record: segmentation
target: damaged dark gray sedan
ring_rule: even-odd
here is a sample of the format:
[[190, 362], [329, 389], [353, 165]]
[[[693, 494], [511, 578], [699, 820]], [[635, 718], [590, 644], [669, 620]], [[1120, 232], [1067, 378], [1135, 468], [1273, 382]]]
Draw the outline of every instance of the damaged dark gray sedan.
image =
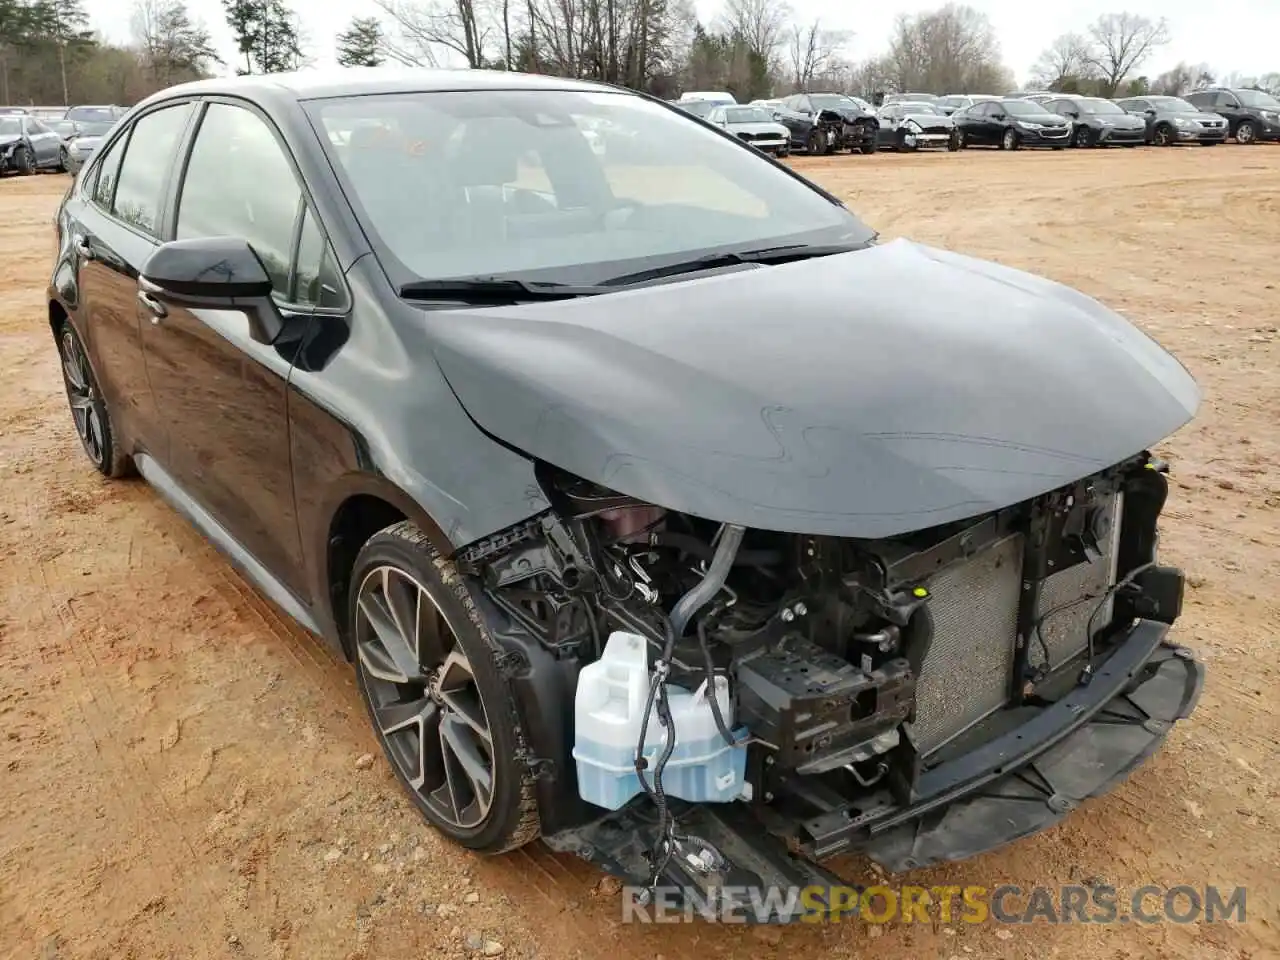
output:
[[1157, 525], [1168, 491], [1164, 465], [1148, 451], [1194, 417], [1200, 392], [1180, 363], [1115, 313], [1065, 286], [995, 264], [901, 240], [884, 243], [837, 199], [733, 137], [649, 97], [588, 83], [504, 73], [354, 71], [228, 78], [175, 87], [140, 103], [104, 140], [61, 204], [48, 308], [75, 426], [95, 468], [113, 478], [136, 469], [286, 612], [349, 659], [388, 760], [424, 818], [465, 847], [495, 853], [541, 838], [647, 889], [752, 899], [768, 889], [838, 887], [822, 860], [858, 851], [896, 872], [975, 854], [1049, 826], [1130, 773], [1196, 705], [1203, 669], [1168, 633], [1182, 606], [1183, 573], [1157, 559]]

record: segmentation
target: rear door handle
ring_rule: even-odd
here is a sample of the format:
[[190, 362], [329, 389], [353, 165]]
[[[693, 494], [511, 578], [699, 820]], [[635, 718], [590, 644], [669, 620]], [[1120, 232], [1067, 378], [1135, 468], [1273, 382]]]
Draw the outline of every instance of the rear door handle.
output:
[[137, 292], [137, 300], [146, 310], [152, 314], [152, 323], [155, 324], [168, 315], [167, 307], [162, 302], [149, 292], [141, 290]]

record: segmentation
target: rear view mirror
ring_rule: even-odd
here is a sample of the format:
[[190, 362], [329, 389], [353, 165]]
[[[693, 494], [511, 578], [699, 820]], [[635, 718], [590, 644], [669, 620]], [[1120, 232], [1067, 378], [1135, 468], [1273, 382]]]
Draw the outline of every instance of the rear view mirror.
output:
[[283, 321], [271, 297], [273, 282], [263, 262], [246, 240], [233, 237], [214, 237], [172, 241], [158, 246], [140, 270], [139, 285], [142, 291], [160, 301], [184, 306], [242, 310], [249, 316], [251, 336], [258, 342], [271, 343], [279, 333]]

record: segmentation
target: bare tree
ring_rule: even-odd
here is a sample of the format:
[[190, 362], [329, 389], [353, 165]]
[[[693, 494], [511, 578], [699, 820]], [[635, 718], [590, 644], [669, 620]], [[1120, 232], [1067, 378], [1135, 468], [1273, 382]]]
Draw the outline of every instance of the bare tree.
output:
[[792, 82], [796, 91], [805, 91], [813, 89], [816, 78], [822, 78], [824, 87], [830, 86], [843, 87], [849, 67], [839, 59], [839, 50], [848, 41], [850, 34], [846, 31], [823, 30], [820, 20], [815, 19], [808, 27], [793, 23], [790, 33], [789, 50], [792, 72]]
[[1164, 19], [1153, 21], [1139, 15], [1124, 13], [1102, 15], [1088, 30], [1092, 42], [1087, 61], [1097, 71], [1102, 82], [1104, 96], [1113, 96], [1132, 71], [1143, 63], [1155, 49], [1168, 43], [1170, 38], [1167, 23]]
[[1060, 34], [1041, 55], [1032, 70], [1032, 82], [1049, 90], [1063, 90], [1063, 84], [1071, 78], [1084, 78], [1095, 71], [1091, 63], [1091, 50], [1086, 38], [1076, 33]]
[[892, 67], [893, 85], [900, 91], [912, 90], [942, 93], [995, 92], [1011, 83], [1011, 77], [1001, 61], [999, 45], [992, 27], [985, 15], [968, 6], [949, 4], [937, 10], [913, 16], [902, 14], [896, 19], [887, 58]]
[[791, 11], [789, 4], [783, 0], [727, 0], [721, 16], [725, 33], [741, 40], [750, 52], [771, 61], [782, 43]]
[[222, 62], [213, 47], [209, 32], [203, 24], [192, 20], [183, 0], [136, 0], [131, 20], [132, 37], [140, 50], [146, 67], [158, 84], [165, 86], [175, 81], [201, 75], [209, 64]]
[[1207, 64], [1190, 65], [1181, 61], [1170, 70], [1157, 76], [1150, 84], [1151, 92], [1162, 95], [1181, 97], [1190, 92], [1215, 85], [1215, 78]]
[[489, 10], [482, 5], [484, 0], [432, 0], [422, 5], [404, 0], [374, 0], [395, 27], [396, 37], [384, 40], [386, 56], [407, 65], [438, 66], [440, 53], [446, 52], [462, 57], [469, 68], [483, 67], [489, 29]]

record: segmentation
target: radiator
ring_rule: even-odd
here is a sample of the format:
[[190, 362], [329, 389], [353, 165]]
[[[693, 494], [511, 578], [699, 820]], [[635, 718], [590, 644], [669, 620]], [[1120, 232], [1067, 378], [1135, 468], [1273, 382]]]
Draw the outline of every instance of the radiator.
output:
[[919, 752], [930, 752], [1003, 706], [1008, 700], [1015, 653], [1024, 537], [1013, 533], [970, 559], [941, 571], [927, 583], [930, 594], [929, 608], [934, 620], [933, 641], [922, 663], [916, 691], [916, 716], [911, 729]]
[[[1117, 493], [1108, 498], [1102, 507], [1107, 511], [1108, 533], [1100, 547], [1103, 555], [1093, 561], [1081, 563], [1048, 577], [1043, 581], [1036, 609], [1037, 619], [1048, 614], [1039, 631], [1044, 645], [1031, 638], [1028, 659], [1031, 664], [1038, 667], [1044, 664], [1044, 647], [1048, 649], [1051, 668], [1055, 668], [1082, 651], [1087, 645], [1087, 628], [1091, 616], [1095, 632], [1111, 620], [1114, 601], [1109, 595], [1103, 602], [1103, 595], [1116, 579], [1123, 494]], [[1055, 607], [1077, 600], [1069, 606], [1053, 612]]]

